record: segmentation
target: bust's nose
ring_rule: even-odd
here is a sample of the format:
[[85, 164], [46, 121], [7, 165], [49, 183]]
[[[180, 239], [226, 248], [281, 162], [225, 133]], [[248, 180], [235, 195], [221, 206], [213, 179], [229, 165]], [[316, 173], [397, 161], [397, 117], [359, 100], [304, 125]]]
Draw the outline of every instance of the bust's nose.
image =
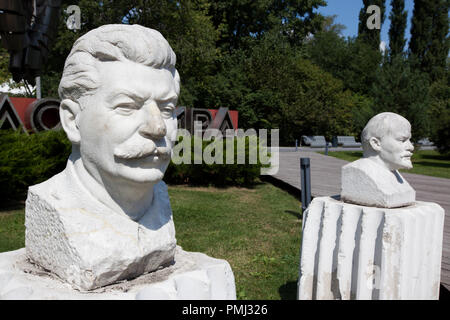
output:
[[142, 107], [146, 109], [145, 115], [146, 119], [143, 124], [141, 128], [139, 129], [139, 133], [145, 137], [149, 138], [153, 140], [157, 140], [162, 138], [166, 135], [167, 131], [165, 123], [162, 117], [159, 109], [155, 102], [151, 102], [149, 105]]
[[411, 141], [408, 140], [407, 147], [406, 145], [406, 150], [412, 152], [414, 151], [414, 146], [411, 142]]

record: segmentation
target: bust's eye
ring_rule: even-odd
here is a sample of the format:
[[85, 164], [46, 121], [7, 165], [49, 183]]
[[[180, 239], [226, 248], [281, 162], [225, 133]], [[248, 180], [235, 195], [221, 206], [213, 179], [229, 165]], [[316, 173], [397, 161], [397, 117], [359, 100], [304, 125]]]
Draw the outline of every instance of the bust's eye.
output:
[[173, 103], [166, 103], [161, 105], [160, 106], [160, 110], [162, 117], [167, 119], [172, 117], [175, 109], [175, 107]]
[[114, 109], [118, 114], [125, 115], [129, 115], [133, 113], [137, 108], [134, 104], [118, 104]]

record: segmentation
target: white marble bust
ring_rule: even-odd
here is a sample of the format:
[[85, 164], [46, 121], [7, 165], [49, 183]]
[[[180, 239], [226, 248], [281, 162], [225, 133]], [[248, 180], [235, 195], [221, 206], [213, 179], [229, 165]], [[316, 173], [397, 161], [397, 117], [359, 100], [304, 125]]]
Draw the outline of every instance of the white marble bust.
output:
[[415, 191], [397, 170], [402, 169], [412, 169], [411, 157], [414, 147], [410, 141], [411, 135], [411, 126], [407, 119], [395, 113], [385, 112], [375, 116], [368, 122], [361, 135], [363, 151], [363, 158], [342, 167], [341, 198], [344, 201], [362, 205], [386, 208], [392, 208], [406, 206], [415, 203]]
[[122, 279], [132, 278], [172, 262], [176, 246], [175, 232], [167, 189], [162, 179], [170, 160], [171, 151], [176, 136], [177, 122], [174, 111], [180, 89], [180, 79], [175, 67], [176, 57], [168, 43], [158, 31], [136, 25], [105, 25], [89, 32], [77, 40], [67, 58], [59, 87], [61, 124], [72, 144], [72, 151], [65, 170], [43, 183], [30, 187], [26, 205], [26, 249], [28, 257], [37, 264], [53, 272], [76, 288], [86, 290], [106, 285]]

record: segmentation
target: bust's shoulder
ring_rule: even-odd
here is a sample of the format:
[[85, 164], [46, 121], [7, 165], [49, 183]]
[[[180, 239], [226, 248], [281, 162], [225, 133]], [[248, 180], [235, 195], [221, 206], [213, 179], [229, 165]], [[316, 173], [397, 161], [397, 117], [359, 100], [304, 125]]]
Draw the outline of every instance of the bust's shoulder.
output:
[[343, 170], [348, 169], [357, 169], [363, 171], [368, 171], [384, 169], [373, 161], [368, 158], [361, 158], [357, 160], [352, 162], [351, 162], [343, 167]]
[[37, 197], [50, 203], [55, 204], [60, 204], [78, 206], [82, 203], [86, 203], [86, 196], [83, 191], [79, 186], [74, 175], [69, 166], [65, 166], [67, 167], [61, 172], [55, 175], [49, 179], [40, 183], [29, 187], [28, 192], [28, 197]]
[[29, 191], [39, 194], [44, 194], [48, 193], [52, 190], [59, 190], [61, 191], [65, 189], [65, 185], [66, 185], [68, 181], [67, 168], [63, 170], [63, 171], [40, 183], [29, 187]]

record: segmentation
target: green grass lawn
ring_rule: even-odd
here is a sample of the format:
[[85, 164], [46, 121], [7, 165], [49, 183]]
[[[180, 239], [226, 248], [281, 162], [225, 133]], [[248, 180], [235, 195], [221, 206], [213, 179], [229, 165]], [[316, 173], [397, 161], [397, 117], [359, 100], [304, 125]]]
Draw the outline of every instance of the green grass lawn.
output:
[[[405, 172], [432, 176], [446, 178], [450, 179], [450, 158], [439, 154], [437, 151], [431, 150], [420, 150], [414, 152], [412, 159], [413, 164], [413, 168], [410, 170], [401, 170], [401, 172]], [[328, 152], [328, 155], [341, 159], [349, 161], [353, 161], [359, 159], [362, 155], [362, 151], [334, 151], [332, 152]]]
[[20, 210], [13, 210], [0, 212], [0, 252], [10, 251], [22, 248], [25, 244], [24, 237], [25, 237], [24, 216], [24, 209]]
[[[173, 212], [178, 244], [185, 250], [205, 253], [213, 257], [227, 260], [233, 269], [238, 299], [296, 299], [296, 282], [298, 278], [300, 240], [301, 233], [300, 202], [288, 193], [268, 183], [263, 183], [251, 189], [243, 188], [202, 188], [183, 186], [170, 186], [169, 191]], [[0, 213], [0, 252], [18, 249], [24, 247], [24, 209]]]

